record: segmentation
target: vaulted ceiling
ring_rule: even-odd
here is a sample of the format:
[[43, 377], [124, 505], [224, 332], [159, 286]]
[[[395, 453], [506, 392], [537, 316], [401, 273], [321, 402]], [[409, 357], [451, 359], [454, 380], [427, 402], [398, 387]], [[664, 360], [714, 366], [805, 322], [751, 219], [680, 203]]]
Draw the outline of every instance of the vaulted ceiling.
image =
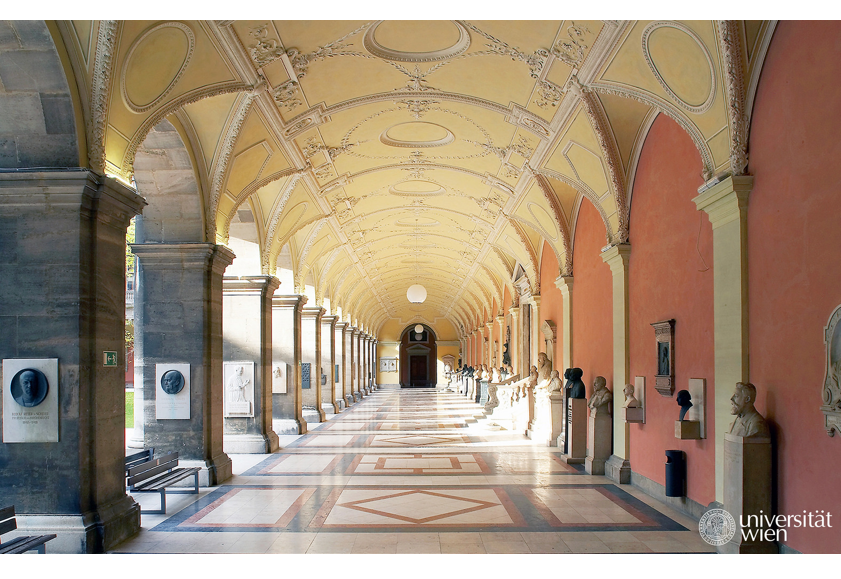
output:
[[[186, 147], [198, 186], [205, 241], [229, 242], [237, 234], [255, 243], [261, 273], [274, 275], [279, 262], [292, 269], [297, 293], [312, 284], [318, 303], [326, 298], [374, 333], [386, 322], [449, 324], [460, 334], [499, 314], [505, 289], [515, 296], [514, 279], [525, 274], [531, 292], [573, 271], [572, 246], [579, 204], [592, 202], [603, 218], [606, 245], [627, 241], [629, 205], [636, 163], [647, 131], [657, 114], [666, 113], [685, 129], [698, 149], [705, 177], [743, 169], [746, 120], [744, 86], [733, 79], [755, 77], [773, 28], [768, 22], [666, 21], [251, 21], [78, 21], [58, 23], [85, 110], [90, 165], [132, 183], [138, 152], [154, 127], [171, 122]], [[540, 280], [540, 261], [545, 242], [560, 266], [551, 279]], [[429, 297], [421, 306], [408, 303], [405, 290], [415, 282], [425, 286]]]

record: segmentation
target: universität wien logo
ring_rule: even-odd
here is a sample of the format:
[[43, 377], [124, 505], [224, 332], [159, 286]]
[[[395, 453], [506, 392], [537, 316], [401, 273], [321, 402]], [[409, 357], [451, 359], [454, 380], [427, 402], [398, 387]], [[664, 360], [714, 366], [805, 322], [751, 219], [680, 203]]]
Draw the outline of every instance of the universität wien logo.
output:
[[706, 512], [701, 518], [699, 522], [699, 531], [703, 540], [709, 544], [715, 546], [720, 546], [725, 544], [731, 540], [737, 531], [736, 522], [730, 513], [723, 509], [715, 508]]

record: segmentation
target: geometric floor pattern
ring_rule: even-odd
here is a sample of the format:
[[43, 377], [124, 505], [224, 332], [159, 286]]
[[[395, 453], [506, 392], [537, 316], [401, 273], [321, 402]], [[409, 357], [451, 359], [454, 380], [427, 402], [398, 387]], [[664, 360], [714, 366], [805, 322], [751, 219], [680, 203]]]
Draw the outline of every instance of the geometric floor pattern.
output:
[[[310, 424], [306, 436], [281, 436], [281, 450], [271, 455], [231, 455], [235, 476], [216, 487], [201, 489], [199, 495], [178, 494], [167, 497], [167, 515], [142, 515], [142, 532], [113, 551], [125, 553], [550, 553], [699, 553], [715, 551], [698, 537], [697, 521], [655, 500], [629, 485], [616, 485], [604, 477], [587, 475], [581, 466], [571, 466], [559, 460], [558, 450], [536, 444], [520, 434], [486, 428], [480, 407], [456, 393], [434, 390], [381, 389], [321, 424]], [[154, 508], [158, 497], [135, 493], [134, 498], [145, 508]]]

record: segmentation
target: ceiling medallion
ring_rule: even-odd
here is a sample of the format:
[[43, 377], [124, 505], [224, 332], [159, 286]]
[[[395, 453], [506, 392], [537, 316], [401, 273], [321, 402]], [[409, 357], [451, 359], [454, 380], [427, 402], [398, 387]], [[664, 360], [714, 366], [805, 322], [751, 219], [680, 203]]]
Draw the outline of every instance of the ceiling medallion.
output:
[[[441, 125], [420, 121], [415, 121], [393, 125], [381, 133], [379, 139], [384, 144], [391, 147], [408, 148], [426, 148], [439, 147], [452, 143], [455, 139], [453, 133]], [[439, 137], [422, 139], [412, 138], [401, 138], [401, 133], [406, 133], [423, 136], [432, 137]]]
[[412, 303], [422, 303], [426, 300], [427, 296], [427, 292], [423, 285], [418, 284], [414, 284], [408, 288], [407, 293], [407, 299]]
[[384, 21], [377, 21], [369, 28], [364, 37], [363, 42], [364, 48], [373, 55], [388, 60], [402, 62], [410, 62], [414, 63], [431, 62], [451, 59], [465, 52], [470, 47], [470, 36], [467, 29], [458, 21], [450, 21], [456, 28], [458, 32], [458, 40], [452, 46], [442, 49], [425, 52], [413, 52], [396, 50], [381, 45], [375, 38], [377, 29]]
[[[435, 196], [442, 195], [446, 193], [445, 189], [438, 184], [426, 181], [405, 181], [405, 182], [391, 186], [389, 189], [389, 193], [402, 197], [412, 197]], [[405, 187], [417, 187], [419, 190], [407, 190], [398, 187], [406, 183], [414, 183], [418, 185], [405, 185]], [[424, 186], [424, 190], [420, 188]]]

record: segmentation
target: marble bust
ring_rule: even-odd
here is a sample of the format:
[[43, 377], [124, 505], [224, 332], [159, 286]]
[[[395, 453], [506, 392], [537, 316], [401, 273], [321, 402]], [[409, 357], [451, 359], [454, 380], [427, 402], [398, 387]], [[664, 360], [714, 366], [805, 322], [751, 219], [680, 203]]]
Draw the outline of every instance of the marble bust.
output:
[[770, 437], [770, 430], [763, 416], [755, 409], [754, 404], [756, 397], [756, 389], [753, 384], [740, 382], [736, 384], [734, 393], [731, 399], [731, 414], [737, 416], [730, 428], [729, 433], [741, 437]]
[[551, 376], [548, 388], [549, 393], [561, 392], [562, 388], [562, 384], [560, 378], [559, 373], [556, 369], [551, 372]]
[[636, 408], [640, 407], [640, 401], [634, 396], [635, 390], [635, 386], [632, 384], [626, 384], [623, 391], [625, 397], [625, 401], [624, 408]]
[[538, 382], [538, 374], [536, 366], [532, 365], [531, 368], [528, 379], [528, 387], [532, 387], [532, 388], [536, 386]]
[[598, 412], [605, 412], [609, 413], [609, 405], [612, 401], [612, 393], [606, 386], [606, 381], [604, 377], [598, 376], [594, 381], [594, 391], [588, 403], [588, 407]]
[[552, 362], [545, 353], [541, 352], [538, 355], [538, 382], [542, 384], [545, 383], [547, 384], [551, 378], [552, 366]]

